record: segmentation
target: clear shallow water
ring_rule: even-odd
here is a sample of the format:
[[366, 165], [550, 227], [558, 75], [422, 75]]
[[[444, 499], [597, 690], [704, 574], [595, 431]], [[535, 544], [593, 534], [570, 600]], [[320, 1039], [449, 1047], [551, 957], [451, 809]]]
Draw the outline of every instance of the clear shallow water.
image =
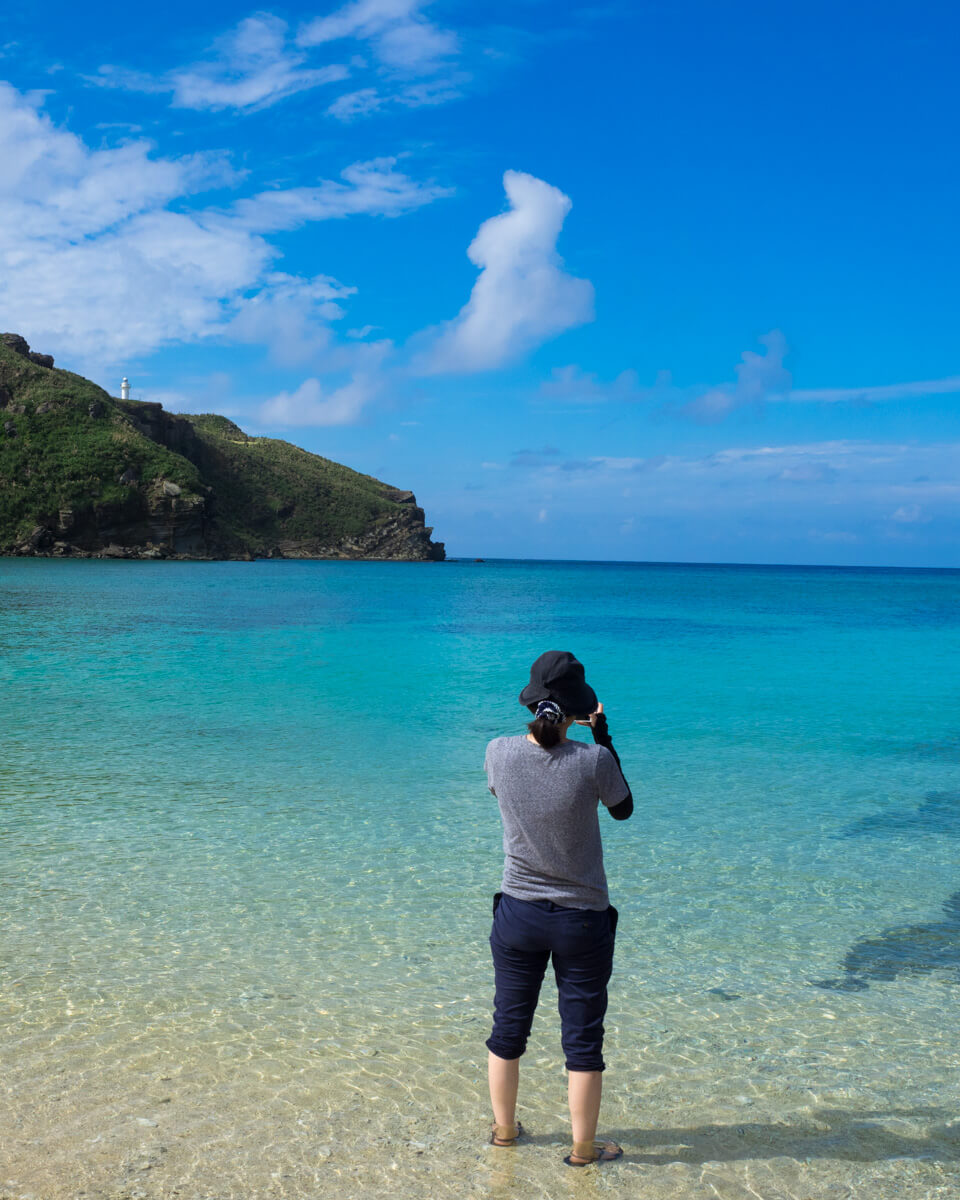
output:
[[[0, 561], [0, 1197], [450, 1196], [636, 1196], [954, 1197], [960, 1194], [960, 903], [960, 682], [960, 573], [581, 564], [105, 563]], [[480, 769], [487, 738], [523, 729], [517, 696], [533, 656], [551, 646], [575, 650], [603, 701], [639, 807], [631, 823], [603, 822], [610, 893], [622, 912], [610, 1013], [604, 1127], [626, 1144], [622, 1163], [570, 1179], [558, 1157], [568, 1135], [553, 986], [548, 983], [524, 1070], [521, 1103], [533, 1142], [507, 1155], [486, 1148], [485, 1047], [492, 989], [486, 938], [500, 863], [498, 818]]]

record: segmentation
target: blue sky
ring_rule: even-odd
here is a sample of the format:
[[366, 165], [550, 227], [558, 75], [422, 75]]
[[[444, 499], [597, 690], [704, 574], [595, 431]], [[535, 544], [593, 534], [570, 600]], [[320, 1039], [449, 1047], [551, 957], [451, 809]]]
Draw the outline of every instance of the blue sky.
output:
[[179, 411], [223, 411], [251, 432], [283, 438], [414, 491], [451, 555], [663, 560], [960, 566], [960, 295], [958, 291], [958, 11], [952, 3], [579, 3], [370, 0], [261, 7], [175, 2], [141, 12], [122, 5], [11, 2], [0, 47], [0, 324], [113, 391], [126, 373], [136, 395]]

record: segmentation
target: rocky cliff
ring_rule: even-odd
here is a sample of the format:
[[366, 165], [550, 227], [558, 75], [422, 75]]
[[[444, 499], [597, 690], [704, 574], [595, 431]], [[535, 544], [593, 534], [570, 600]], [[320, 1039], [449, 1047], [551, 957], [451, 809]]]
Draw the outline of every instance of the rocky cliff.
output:
[[250, 437], [228, 419], [216, 415], [186, 416], [167, 413], [160, 405], [115, 399], [85, 378], [55, 368], [53, 357], [34, 353], [19, 334], [0, 334], [0, 555], [148, 558], [359, 558], [436, 561], [445, 557], [412, 494], [276, 439]]

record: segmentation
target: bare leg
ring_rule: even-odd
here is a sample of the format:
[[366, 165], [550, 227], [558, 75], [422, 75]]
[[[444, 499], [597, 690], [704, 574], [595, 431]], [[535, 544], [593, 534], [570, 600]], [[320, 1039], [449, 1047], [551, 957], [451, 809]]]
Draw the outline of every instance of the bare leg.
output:
[[489, 1052], [488, 1057], [488, 1075], [491, 1100], [495, 1124], [504, 1127], [514, 1127], [516, 1118], [516, 1108], [519, 1080], [519, 1058], [508, 1060]]
[[598, 1071], [568, 1071], [568, 1090], [573, 1136], [573, 1149], [567, 1160], [572, 1166], [581, 1166], [596, 1161], [611, 1161], [623, 1154], [621, 1149], [615, 1142], [605, 1142], [600, 1145], [595, 1145], [596, 1134], [602, 1093], [602, 1073]]
[[574, 1142], [593, 1142], [596, 1136], [602, 1092], [602, 1073], [598, 1071], [568, 1071], [568, 1094]]

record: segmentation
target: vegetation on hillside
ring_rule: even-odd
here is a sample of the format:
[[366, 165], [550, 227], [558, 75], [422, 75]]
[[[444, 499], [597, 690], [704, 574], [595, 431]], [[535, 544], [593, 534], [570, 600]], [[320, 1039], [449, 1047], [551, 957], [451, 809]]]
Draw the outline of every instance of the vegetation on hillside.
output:
[[[159, 537], [163, 553], [202, 553], [227, 557], [272, 554], [303, 556], [442, 557], [442, 547], [432, 544], [412, 495], [278, 439], [251, 437], [227, 418], [214, 414], [174, 416], [157, 405], [116, 399], [82, 376], [30, 361], [21, 339], [5, 334], [0, 344], [0, 553], [92, 553], [104, 550], [105, 541], [155, 548]], [[186, 513], [190, 520], [190, 546], [176, 544]]]
[[0, 344], [0, 548], [14, 542], [37, 524], [57, 517], [58, 512], [69, 509], [78, 515], [100, 506], [112, 506], [134, 518], [145, 508], [142, 493], [119, 482], [124, 472], [131, 468], [143, 479], [165, 478], [191, 493], [202, 489], [197, 466], [137, 432], [128, 418], [99, 386], [70, 372], [38, 366]]
[[256, 542], [261, 553], [281, 529], [283, 538], [296, 541], [315, 539], [332, 543], [344, 537], [359, 538], [372, 527], [396, 515], [398, 504], [387, 496], [393, 490], [377, 480], [281, 440], [249, 436], [228, 419], [218, 415], [207, 414], [188, 417], [204, 446], [202, 462], [204, 479], [215, 489], [218, 533], [227, 547]]

